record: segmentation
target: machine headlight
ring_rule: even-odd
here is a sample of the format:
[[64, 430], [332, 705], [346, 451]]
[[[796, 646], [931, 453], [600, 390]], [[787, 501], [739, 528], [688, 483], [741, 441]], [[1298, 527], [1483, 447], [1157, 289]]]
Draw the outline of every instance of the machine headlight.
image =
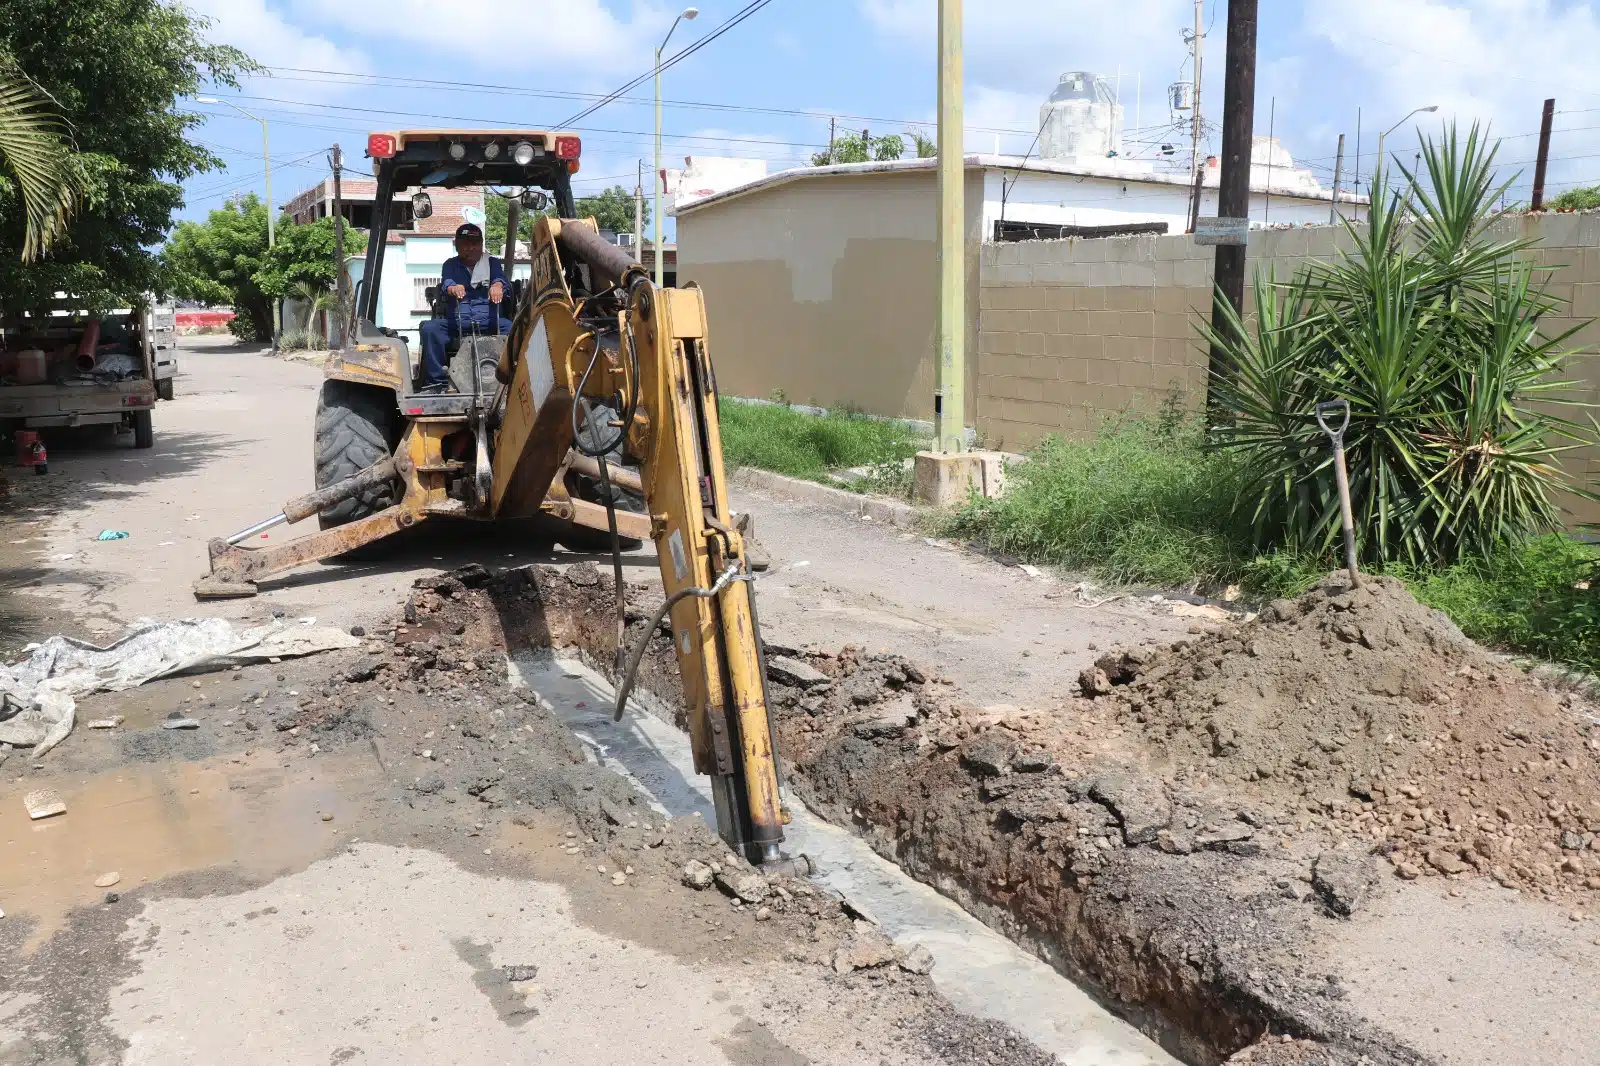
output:
[[501, 146], [496, 142], [490, 142], [484, 146], [483, 151], [484, 158], [491, 161], [497, 159], [501, 153]]
[[535, 157], [535, 147], [529, 142], [523, 141], [517, 143], [512, 150], [512, 159], [519, 166], [529, 165]]
[[460, 161], [464, 159], [466, 154], [466, 148], [465, 144], [459, 141], [452, 141], [448, 148], [448, 153], [453, 160]]

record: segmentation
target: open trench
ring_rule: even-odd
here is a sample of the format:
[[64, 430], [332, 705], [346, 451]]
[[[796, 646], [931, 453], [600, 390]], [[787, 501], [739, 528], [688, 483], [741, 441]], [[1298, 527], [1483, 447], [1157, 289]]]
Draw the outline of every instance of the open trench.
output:
[[[1322, 915], [1302, 866], [1266, 853], [1246, 820], [1164, 787], [1157, 779], [1087, 743], [1076, 753], [1030, 744], [1030, 713], [1014, 708], [978, 709], [929, 665], [853, 649], [806, 653], [767, 633], [769, 680], [788, 789], [805, 803], [785, 845], [790, 854], [808, 852], [834, 887], [862, 901], [891, 933], [941, 950], [940, 978], [946, 994], [962, 1009], [997, 1017], [1069, 1062], [1250, 1062], [1418, 1063], [1429, 1059], [1342, 1006], [1337, 978], [1309, 970], [1303, 951]], [[559, 571], [536, 567], [478, 579], [500, 617], [513, 672], [540, 691], [596, 757], [632, 777], [670, 814], [711, 810], [690, 763], [676, 662], [668, 636], [654, 633], [640, 668], [635, 713], [619, 727], [610, 723], [610, 673], [618, 642], [610, 580], [589, 563]], [[630, 587], [630, 642], [644, 624], [652, 594]], [[407, 609], [429, 611], [426, 592]], [[1166, 826], [1183, 828], [1180, 848]]]

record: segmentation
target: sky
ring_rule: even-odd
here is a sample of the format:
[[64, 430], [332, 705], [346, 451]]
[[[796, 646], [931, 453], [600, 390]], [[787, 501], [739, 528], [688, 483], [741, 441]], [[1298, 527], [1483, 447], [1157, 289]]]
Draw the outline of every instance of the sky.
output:
[[[215, 42], [236, 45], [269, 70], [214, 93], [268, 121], [277, 204], [327, 175], [327, 148], [338, 141], [351, 168], [361, 170], [367, 130], [461, 126], [560, 127], [594, 100], [652, 69], [654, 51], [682, 9], [652, 0], [511, 0], [494, 5], [440, 3], [436, 0], [186, 0]], [[1440, 109], [1402, 122], [1385, 147], [1409, 166], [1419, 133], [1437, 134], [1444, 122], [1485, 123], [1499, 139], [1505, 178], [1520, 174], [1510, 196], [1527, 198], [1543, 100], [1557, 99], [1547, 192], [1600, 182], [1600, 16], [1593, 4], [1531, 0], [1261, 0], [1255, 133], [1273, 133], [1299, 161], [1330, 185], [1338, 136], [1347, 135], [1345, 171], [1372, 169], [1379, 133], [1419, 106]], [[773, 170], [800, 165], [828, 143], [830, 125], [877, 134], [933, 131], [936, 95], [936, 0], [756, 0], [757, 10], [663, 73], [665, 166], [680, 166], [685, 156], [765, 157]], [[1191, 77], [1184, 31], [1194, 24], [1194, 0], [968, 0], [965, 18], [965, 141], [968, 151], [1028, 153], [1036, 140], [1040, 106], [1065, 71], [1093, 70], [1121, 86], [1125, 154], [1155, 153], [1163, 142], [1187, 145], [1164, 101], [1166, 85]], [[654, 145], [649, 80], [575, 124], [585, 143], [577, 195], [634, 183], [640, 159], [648, 175]], [[194, 134], [229, 165], [188, 182], [185, 218], [203, 217], [234, 192], [262, 189], [261, 127], [223, 105], [190, 104], [208, 119]], [[1214, 153], [1220, 131], [1226, 0], [1204, 0], [1202, 112], [1219, 127], [1207, 136]], [[669, 58], [739, 14], [751, 0], [702, 0], [698, 19], [678, 23], [665, 52]]]

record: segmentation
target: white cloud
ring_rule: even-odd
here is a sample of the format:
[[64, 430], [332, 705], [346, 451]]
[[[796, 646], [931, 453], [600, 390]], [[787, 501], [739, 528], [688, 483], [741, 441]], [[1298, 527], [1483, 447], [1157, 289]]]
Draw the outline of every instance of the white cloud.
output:
[[[1180, 33], [1191, 21], [1192, 5], [1184, 0], [1122, 0], [1116, 4], [1097, 0], [1040, 0], [1034, 3], [970, 4], [966, 6], [964, 31], [966, 72], [970, 82], [1034, 96], [1039, 103], [1053, 88], [1061, 73], [1083, 69], [1113, 76], [1119, 65], [1129, 75], [1142, 69], [1147, 83], [1165, 85], [1185, 55]], [[862, 9], [869, 22], [889, 36], [932, 49], [937, 28], [936, 5], [928, 0], [862, 0]]]
[[[1135, 148], [1139, 125], [1152, 129], [1168, 121], [1164, 90], [1179, 74], [1188, 56], [1181, 32], [1193, 24], [1190, 0], [1128, 0], [1110, 5], [1102, 0], [1041, 0], [1033, 4], [999, 3], [966, 5], [964, 35], [966, 151], [994, 152], [997, 136], [1002, 153], [1023, 155], [1033, 147], [1041, 108], [1064, 72], [1083, 70], [1095, 72], [1115, 82], [1120, 67], [1126, 150]], [[864, 15], [884, 36], [932, 56], [937, 25], [936, 5], [926, 0], [860, 0]], [[1212, 27], [1211, 42], [1223, 39], [1221, 25]], [[1214, 78], [1206, 77], [1208, 92]]]
[[[1367, 139], [1417, 106], [1439, 105], [1438, 115], [1419, 116], [1405, 123], [1389, 141], [1389, 147], [1412, 144], [1412, 127], [1420, 124], [1425, 134], [1452, 118], [1464, 127], [1475, 120], [1491, 123], [1494, 135], [1506, 137], [1498, 159], [1523, 172], [1522, 189], [1530, 182], [1536, 139], [1527, 134], [1537, 129], [1543, 99], [1555, 96], [1559, 109], [1573, 110], [1600, 107], [1600, 84], [1593, 79], [1593, 57], [1600, 52], [1600, 19], [1589, 4], [1532, 0], [1306, 0], [1305, 26], [1354, 68], [1348, 76], [1368, 90], [1360, 95], [1382, 107], [1366, 109]], [[1597, 125], [1587, 115], [1557, 116], [1552, 151], [1552, 181], [1595, 178], [1600, 172], [1595, 160], [1562, 159], [1600, 151], [1600, 141], [1582, 127]]]
[[[338, 46], [326, 36], [301, 27], [267, 5], [266, 0], [188, 0], [187, 6], [212, 23], [206, 34], [213, 43], [233, 45], [264, 65], [364, 73], [369, 71], [368, 61], [361, 52]], [[282, 94], [314, 98], [327, 98], [329, 86], [293, 88], [295, 83], [284, 82], [280, 87]]]
[[[602, 0], [521, 0], [509, 5], [454, 8], [437, 0], [293, 0], [296, 13], [305, 20], [413, 46], [426, 46], [430, 63], [445, 62], [475, 81], [496, 81], [495, 73], [508, 67], [576, 70], [596, 74], [635, 73], [650, 66], [653, 50], [677, 13], [653, 3], [635, 3], [624, 13]], [[673, 46], [690, 43], [696, 37], [682, 25], [673, 37]]]

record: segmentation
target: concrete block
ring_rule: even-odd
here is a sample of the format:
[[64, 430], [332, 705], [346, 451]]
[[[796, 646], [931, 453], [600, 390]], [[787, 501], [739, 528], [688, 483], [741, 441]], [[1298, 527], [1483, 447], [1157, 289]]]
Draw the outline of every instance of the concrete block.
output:
[[1087, 322], [1086, 334], [1103, 337], [1116, 335], [1120, 312], [1105, 310], [1093, 310], [1085, 313]]
[[914, 459], [914, 497], [918, 503], [942, 507], [953, 506], [962, 502], [974, 491], [986, 498], [998, 497], [1005, 489], [1005, 459], [1001, 452], [974, 451], [958, 453], [919, 452]]
[[1023, 264], [1000, 262], [995, 269], [995, 279], [1000, 285], [1015, 286], [1026, 286], [1032, 284], [1032, 268]]
[[1106, 293], [1104, 287], [1082, 287], [1077, 290], [1076, 309], [1089, 311], [1106, 310]]
[[1155, 289], [1151, 286], [1135, 286], [1119, 285], [1107, 290], [1107, 306], [1110, 310], [1123, 312], [1140, 311], [1153, 311], [1155, 307]]
[[1043, 337], [1041, 333], [1018, 333], [1018, 354], [1026, 356], [1044, 355]]

